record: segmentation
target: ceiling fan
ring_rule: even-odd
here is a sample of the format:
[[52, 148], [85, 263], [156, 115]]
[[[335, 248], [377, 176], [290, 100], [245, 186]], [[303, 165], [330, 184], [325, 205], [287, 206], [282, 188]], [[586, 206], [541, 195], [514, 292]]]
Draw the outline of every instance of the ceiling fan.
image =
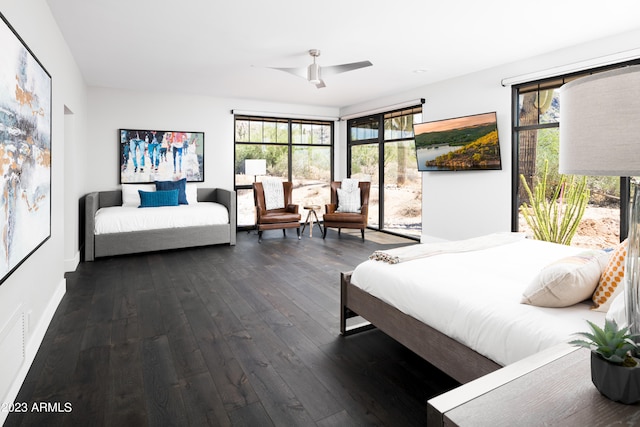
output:
[[322, 67], [316, 63], [316, 58], [320, 56], [320, 50], [316, 49], [312, 49], [308, 51], [314, 62], [307, 67], [293, 68], [286, 68], [268, 67], [282, 71], [304, 78], [309, 82], [316, 85], [317, 88], [322, 88], [326, 86], [322, 78], [327, 76], [354, 70], [365, 67], [372, 66], [371, 61], [365, 61]]

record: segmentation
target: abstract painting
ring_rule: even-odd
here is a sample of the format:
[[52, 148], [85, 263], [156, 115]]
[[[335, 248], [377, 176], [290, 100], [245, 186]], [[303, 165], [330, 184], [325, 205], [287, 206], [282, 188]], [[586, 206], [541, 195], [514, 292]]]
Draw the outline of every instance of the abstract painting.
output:
[[1, 13], [0, 27], [0, 172], [1, 176], [0, 207], [0, 283], [4, 282], [9, 275], [51, 236], [51, 113], [52, 91], [51, 76], [37, 59]]
[[120, 157], [120, 183], [151, 183], [155, 181], [173, 181], [183, 179], [193, 182], [204, 182], [204, 132], [169, 131], [130, 129], [119, 129]]

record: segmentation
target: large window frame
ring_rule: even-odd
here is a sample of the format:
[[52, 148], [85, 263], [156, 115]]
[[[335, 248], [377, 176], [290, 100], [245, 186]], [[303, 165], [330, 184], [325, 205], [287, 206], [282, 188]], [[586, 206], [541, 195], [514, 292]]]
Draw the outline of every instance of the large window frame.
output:
[[[272, 148], [286, 150], [286, 167], [283, 163], [278, 166], [278, 171], [274, 174], [268, 165], [265, 177], [275, 176], [287, 181], [294, 182], [294, 163], [296, 150], [303, 150], [312, 151], [319, 148], [329, 149], [329, 174], [330, 178], [327, 187], [334, 176], [335, 121], [330, 120], [290, 118], [236, 114], [234, 118], [234, 185], [237, 201], [239, 192], [253, 190], [253, 184], [248, 182], [238, 183], [238, 177], [244, 173], [244, 166], [238, 163], [238, 146], [262, 146], [266, 149]], [[239, 122], [248, 122], [248, 138], [240, 137], [238, 125]], [[238, 221], [237, 230], [255, 228], [255, 222], [251, 224], [242, 224]], [[276, 136], [274, 141], [266, 137], [264, 128], [271, 128]], [[254, 177], [254, 181], [259, 181], [264, 177]], [[236, 203], [236, 210], [240, 208], [239, 203]], [[256, 130], [253, 136], [251, 129]], [[263, 129], [261, 135], [259, 129]], [[282, 174], [282, 168], [286, 170]]]
[[[519, 228], [519, 213], [520, 201], [519, 196], [521, 185], [520, 177], [521, 169], [521, 161], [520, 132], [559, 128], [561, 124], [561, 119], [550, 122], [540, 122], [540, 113], [536, 123], [520, 124], [520, 95], [537, 91], [539, 99], [542, 91], [557, 89], [566, 83], [581, 77], [631, 65], [640, 64], [640, 59], [623, 63], [610, 65], [568, 74], [515, 85], [512, 86], [512, 195], [511, 218], [511, 230], [517, 232]], [[628, 235], [628, 219], [631, 195], [630, 190], [630, 177], [620, 177], [620, 242]]]
[[[415, 105], [355, 118], [347, 120], [347, 176], [352, 176], [352, 150], [359, 146], [376, 145], [378, 160], [377, 182], [371, 184], [378, 187], [378, 206], [377, 225], [368, 224], [368, 228], [391, 234], [398, 235], [419, 241], [420, 235], [412, 235], [390, 230], [385, 226], [385, 148], [393, 144], [415, 143], [412, 126], [414, 118], [418, 115], [422, 116], [422, 103]], [[410, 118], [411, 124], [404, 127], [412, 131], [391, 129], [385, 123], [389, 124], [389, 119], [404, 117]], [[421, 196], [420, 199], [420, 234], [421, 232]], [[420, 183], [422, 183], [422, 176], [418, 171]], [[422, 189], [420, 184], [420, 194]], [[417, 167], [417, 160], [415, 166]]]

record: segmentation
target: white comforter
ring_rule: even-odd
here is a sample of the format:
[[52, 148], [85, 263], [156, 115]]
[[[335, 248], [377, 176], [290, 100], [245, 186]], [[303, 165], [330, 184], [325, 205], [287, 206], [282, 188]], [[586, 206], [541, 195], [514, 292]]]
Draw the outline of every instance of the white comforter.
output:
[[351, 282], [362, 289], [502, 365], [507, 365], [559, 343], [568, 341], [575, 332], [588, 330], [585, 318], [602, 325], [605, 313], [592, 311], [589, 304], [583, 303], [567, 308], [542, 308], [520, 303], [523, 290], [543, 267], [561, 258], [583, 252], [584, 248], [571, 247], [534, 240], [525, 239], [519, 241], [472, 252], [442, 254], [394, 264], [371, 260], [361, 263], [353, 272]]
[[223, 224], [229, 224], [229, 214], [227, 209], [223, 204], [208, 202], [202, 202], [188, 205], [143, 208], [118, 206], [101, 208], [95, 214], [95, 235], [104, 234], [149, 230]]

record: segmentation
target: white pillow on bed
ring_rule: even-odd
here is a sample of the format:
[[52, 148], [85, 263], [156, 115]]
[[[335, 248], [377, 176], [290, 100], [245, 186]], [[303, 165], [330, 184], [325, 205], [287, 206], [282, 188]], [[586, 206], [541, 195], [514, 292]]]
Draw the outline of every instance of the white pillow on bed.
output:
[[620, 328], [627, 326], [627, 324], [625, 298], [624, 292], [621, 292], [614, 298], [606, 314], [606, 320], [614, 320]]
[[602, 272], [606, 266], [610, 255], [604, 251], [594, 250], [578, 253], [574, 256], [563, 258], [543, 268], [527, 287], [523, 293], [521, 303], [544, 307], [565, 307], [570, 306], [590, 298], [598, 284]]
[[155, 184], [122, 184], [122, 207], [138, 207], [141, 203], [140, 196], [138, 190], [149, 192], [157, 190]]
[[197, 197], [197, 186], [195, 183], [191, 183], [187, 182], [186, 185], [185, 194], [186, 192], [186, 198], [189, 205], [194, 204], [198, 202]]

